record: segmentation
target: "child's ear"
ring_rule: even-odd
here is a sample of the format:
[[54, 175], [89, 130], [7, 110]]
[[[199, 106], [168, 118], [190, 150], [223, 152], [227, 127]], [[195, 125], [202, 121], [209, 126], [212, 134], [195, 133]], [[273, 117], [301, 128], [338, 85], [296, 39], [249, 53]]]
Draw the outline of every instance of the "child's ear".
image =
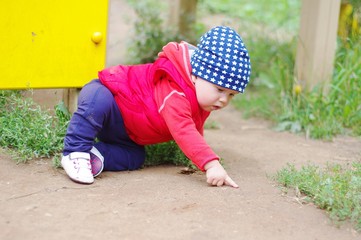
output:
[[198, 77], [192, 74], [191, 77], [192, 83], [195, 84], [195, 82], [197, 78]]

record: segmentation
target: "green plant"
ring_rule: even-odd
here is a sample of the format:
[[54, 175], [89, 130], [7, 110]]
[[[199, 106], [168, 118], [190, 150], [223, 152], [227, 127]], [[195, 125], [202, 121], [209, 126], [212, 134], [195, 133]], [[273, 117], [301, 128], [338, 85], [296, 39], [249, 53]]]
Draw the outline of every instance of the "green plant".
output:
[[311, 91], [298, 94], [292, 93], [285, 94], [283, 98], [283, 106], [279, 121], [278, 130], [289, 130], [290, 126], [295, 124], [299, 125], [297, 132], [306, 131], [310, 137], [315, 138], [332, 139], [333, 136], [341, 133], [345, 133], [346, 129], [350, 129], [352, 134], [356, 135], [360, 135], [361, 131], [361, 97], [359, 93], [361, 92], [361, 85], [357, 76], [361, 76], [361, 70], [359, 67], [361, 63], [361, 45], [360, 47], [361, 39], [357, 42], [351, 42], [345, 45], [341, 45], [338, 50], [333, 78], [330, 84], [328, 93], [325, 95], [323, 89], [315, 88]]
[[67, 123], [67, 119], [65, 113], [57, 108], [56, 113], [57, 114], [63, 113], [62, 117], [54, 116], [49, 112], [41, 110], [40, 106], [34, 103], [30, 98], [24, 99], [18, 92], [8, 91], [0, 91], [1, 104], [0, 119], [0, 146], [5, 147], [14, 152], [14, 156], [18, 162], [25, 162], [33, 158], [50, 157], [54, 154], [61, 151]]
[[173, 164], [177, 166], [184, 166], [189, 167], [193, 169], [196, 169], [195, 165], [182, 153], [178, 146], [174, 141], [164, 143], [151, 145], [146, 146], [146, 159], [144, 165], [145, 166], [154, 166], [164, 164]]
[[220, 127], [218, 122], [214, 121], [206, 121], [204, 127], [204, 129], [219, 129]]
[[216, 14], [222, 14], [233, 18], [245, 24], [250, 29], [249, 25], [257, 27], [262, 26], [266, 26], [274, 29], [278, 29], [282, 28], [288, 30], [294, 31], [298, 27], [299, 21], [299, 16], [301, 1], [297, 0], [259, 0], [255, 1], [251, 0], [245, 0], [241, 1], [237, 0], [203, 0], [198, 2], [201, 15]]
[[361, 81], [360, 83], [361, 70], [359, 66], [361, 65], [361, 35], [357, 41], [351, 41], [347, 44], [342, 46], [339, 50], [336, 56], [336, 62], [333, 80], [331, 86], [331, 90], [329, 96], [329, 102], [332, 104], [335, 117], [347, 128], [351, 129], [356, 135], [361, 135]]
[[277, 114], [274, 112], [281, 112], [282, 108], [282, 99], [286, 96], [292, 95], [293, 83], [293, 77], [294, 59], [296, 44], [295, 40], [281, 42], [276, 39], [270, 39], [262, 33], [254, 33], [250, 39], [245, 39], [246, 44], [251, 56], [252, 70], [251, 81], [244, 94], [238, 95], [233, 102], [235, 106], [243, 112], [245, 117], [249, 117], [252, 116], [265, 118], [273, 121], [277, 121]]
[[355, 7], [356, 9], [361, 8], [361, 2], [358, 0], [343, 0], [340, 2], [345, 3], [351, 3], [349, 4], [353, 5], [354, 9]]
[[132, 5], [134, 9], [137, 16], [134, 26], [134, 33], [129, 44], [128, 55], [129, 53], [130, 64], [143, 63], [148, 63], [152, 62], [157, 58], [157, 54], [161, 51], [163, 46], [167, 43], [173, 41], [178, 41], [182, 39], [182, 38], [179, 34], [163, 24], [164, 20], [162, 18], [162, 10], [165, 6], [162, 5], [159, 1], [155, 3], [155, 2], [151, 0], [139, 1], [131, 1], [127, 1]]
[[354, 163], [349, 167], [344, 167], [337, 164], [333, 165], [329, 165], [324, 169], [320, 169], [319, 167], [312, 165], [303, 166], [299, 171], [293, 165], [289, 165], [278, 172], [274, 178], [279, 183], [286, 188], [285, 191], [290, 188], [295, 189], [307, 197], [306, 201], [312, 202], [322, 209], [326, 210], [331, 218], [336, 221], [341, 221], [350, 220], [355, 226], [356, 230], [361, 230], [361, 163]]

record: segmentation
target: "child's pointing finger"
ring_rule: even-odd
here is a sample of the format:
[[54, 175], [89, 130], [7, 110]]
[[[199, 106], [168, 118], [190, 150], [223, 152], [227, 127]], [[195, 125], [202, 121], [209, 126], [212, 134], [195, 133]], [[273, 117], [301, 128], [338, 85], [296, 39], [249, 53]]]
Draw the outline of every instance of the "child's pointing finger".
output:
[[224, 183], [226, 183], [224, 184], [235, 188], [239, 188], [239, 186], [228, 176], [227, 176]]

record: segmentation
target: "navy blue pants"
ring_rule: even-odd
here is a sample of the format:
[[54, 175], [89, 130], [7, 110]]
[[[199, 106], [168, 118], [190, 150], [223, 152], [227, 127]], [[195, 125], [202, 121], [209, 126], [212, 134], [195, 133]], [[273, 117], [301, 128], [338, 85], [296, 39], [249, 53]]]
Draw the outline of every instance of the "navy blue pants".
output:
[[[145, 158], [145, 151], [144, 146], [139, 145], [130, 139], [126, 132], [122, 116], [118, 107], [112, 94], [105, 86], [101, 84], [99, 80], [94, 80], [83, 87], [79, 95], [77, 111], [73, 115], [70, 121], [64, 141], [64, 146], [63, 155], [65, 156], [72, 152], [89, 152], [94, 145], [104, 157], [104, 171], [110, 171], [133, 170], [140, 168], [144, 162]], [[96, 138], [100, 141], [95, 142]]]

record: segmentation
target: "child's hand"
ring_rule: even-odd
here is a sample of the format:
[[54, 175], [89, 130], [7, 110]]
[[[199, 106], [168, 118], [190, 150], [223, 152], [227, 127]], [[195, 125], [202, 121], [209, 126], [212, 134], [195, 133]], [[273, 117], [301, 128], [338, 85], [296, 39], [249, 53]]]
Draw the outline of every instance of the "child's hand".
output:
[[215, 161], [208, 162], [205, 166], [207, 181], [207, 183], [214, 186], [218, 186], [227, 185], [238, 189], [238, 185], [229, 177], [227, 173], [219, 162], [218, 160], [213, 160]]

